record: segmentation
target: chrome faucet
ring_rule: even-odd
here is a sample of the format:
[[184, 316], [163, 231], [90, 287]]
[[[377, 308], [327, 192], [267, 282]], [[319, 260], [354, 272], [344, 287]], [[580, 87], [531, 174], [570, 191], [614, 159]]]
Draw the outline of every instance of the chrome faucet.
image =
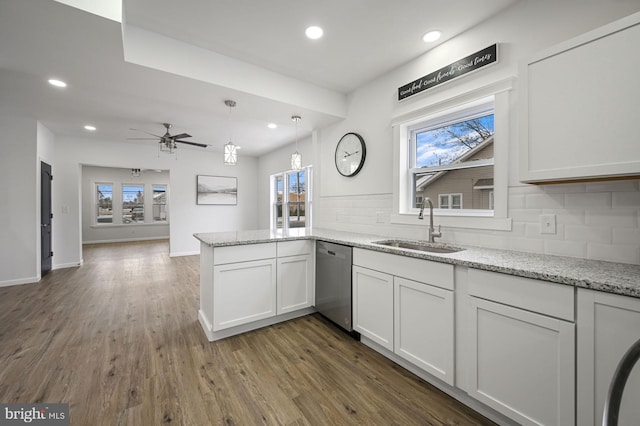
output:
[[424, 218], [423, 212], [426, 201], [429, 205], [430, 222], [428, 232], [428, 243], [434, 243], [436, 237], [442, 237], [440, 224], [436, 233], [433, 222], [433, 204], [429, 197], [424, 197], [419, 214], [417, 219], [423, 220]]

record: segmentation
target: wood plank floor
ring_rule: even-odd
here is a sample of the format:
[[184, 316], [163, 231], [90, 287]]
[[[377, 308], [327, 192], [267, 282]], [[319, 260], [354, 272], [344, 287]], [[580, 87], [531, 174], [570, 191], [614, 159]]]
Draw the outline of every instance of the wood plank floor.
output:
[[197, 321], [199, 269], [199, 256], [169, 258], [167, 241], [92, 245], [84, 247], [83, 267], [52, 271], [40, 283], [0, 288], [0, 402], [69, 402], [71, 425], [261, 425], [450, 425], [493, 424], [484, 418], [340, 331], [317, 314], [212, 343], [208, 342]]

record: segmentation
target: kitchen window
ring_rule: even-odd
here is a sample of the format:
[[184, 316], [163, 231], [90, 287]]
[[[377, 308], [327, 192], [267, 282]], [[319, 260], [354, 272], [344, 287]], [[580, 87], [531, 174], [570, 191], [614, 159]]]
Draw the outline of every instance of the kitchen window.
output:
[[144, 185], [122, 184], [122, 222], [126, 224], [133, 223], [144, 223]]
[[[415, 194], [414, 199], [419, 196], [429, 198], [442, 210], [469, 210], [469, 213], [481, 211], [490, 211], [489, 193], [493, 186], [494, 119], [493, 98], [488, 98], [481, 102], [460, 107], [451, 111], [445, 111], [444, 115], [437, 114], [411, 126], [409, 130], [409, 160], [410, 186], [409, 191]], [[410, 205], [410, 209], [419, 208], [419, 205]], [[467, 205], [462, 205], [463, 196]]]
[[96, 215], [95, 220], [96, 224], [100, 224], [113, 223], [113, 183], [95, 183], [96, 193], [95, 191], [96, 199]]
[[507, 78], [464, 92], [452, 87], [450, 96], [394, 117], [392, 123], [394, 138], [394, 187], [393, 191], [394, 211], [391, 216], [391, 223], [423, 225], [422, 221], [417, 220], [417, 215], [426, 197], [432, 200], [437, 224], [468, 229], [511, 230], [512, 220], [507, 216], [508, 172], [508, 144], [510, 108], [510, 92], [515, 79]]
[[288, 171], [272, 175], [271, 180], [270, 202], [271, 206], [271, 229], [276, 231], [281, 230], [287, 231], [293, 228], [311, 228], [311, 186], [312, 167], [308, 166], [299, 171]]

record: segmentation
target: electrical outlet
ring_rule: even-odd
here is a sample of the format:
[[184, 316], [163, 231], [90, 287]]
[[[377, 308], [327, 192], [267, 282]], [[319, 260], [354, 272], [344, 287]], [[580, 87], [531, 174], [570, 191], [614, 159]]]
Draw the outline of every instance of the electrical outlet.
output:
[[540, 234], [556, 234], [556, 216], [553, 214], [547, 214], [545, 215], [540, 215]]
[[376, 212], [376, 222], [379, 223], [384, 223], [384, 212]]

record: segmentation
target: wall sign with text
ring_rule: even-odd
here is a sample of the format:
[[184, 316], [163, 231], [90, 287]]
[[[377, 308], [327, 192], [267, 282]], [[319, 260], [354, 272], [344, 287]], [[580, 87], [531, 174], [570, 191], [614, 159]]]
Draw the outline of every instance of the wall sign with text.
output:
[[497, 62], [497, 44], [488, 47], [455, 62], [418, 79], [403, 86], [398, 88], [398, 101], [405, 99], [411, 96], [474, 71], [486, 66]]

